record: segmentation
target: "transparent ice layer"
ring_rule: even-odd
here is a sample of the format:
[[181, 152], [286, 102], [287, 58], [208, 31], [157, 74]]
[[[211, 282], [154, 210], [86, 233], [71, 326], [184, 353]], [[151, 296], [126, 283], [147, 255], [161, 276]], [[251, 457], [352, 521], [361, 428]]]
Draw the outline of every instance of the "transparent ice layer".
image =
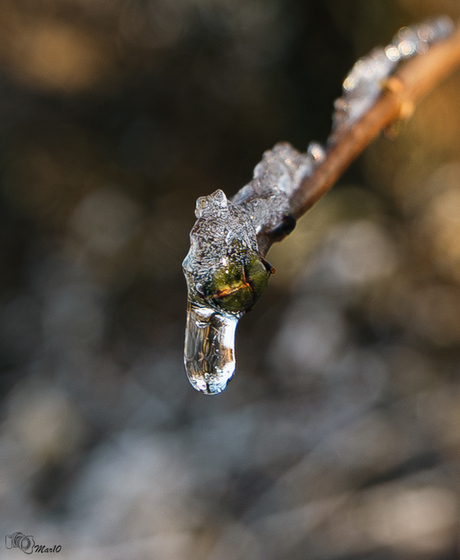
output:
[[241, 208], [229, 201], [223, 191], [218, 190], [208, 196], [201, 197], [197, 200], [195, 214], [197, 219], [190, 233], [190, 249], [183, 263], [183, 269], [187, 282], [189, 299], [193, 301], [202, 299], [205, 286], [209, 285], [217, 274], [224, 269], [233, 266], [243, 265], [248, 252], [257, 252], [256, 234], [253, 227], [252, 222]]
[[235, 357], [235, 332], [239, 317], [232, 315], [222, 314], [208, 307], [202, 307], [189, 302], [187, 309], [187, 319], [184, 354], [184, 361], [188, 379], [195, 389], [206, 394], [217, 394], [223, 391], [234, 374], [236, 364]]
[[228, 200], [222, 191], [218, 190], [212, 194], [198, 199], [195, 212], [197, 219], [190, 233], [190, 249], [183, 263], [183, 269], [187, 282], [188, 294], [187, 317], [184, 354], [184, 363], [189, 381], [195, 389], [206, 394], [217, 394], [225, 389], [235, 370], [235, 330], [241, 313], [237, 311], [230, 313], [219, 308], [215, 301], [216, 291], [225, 289], [225, 279], [232, 270], [243, 277], [247, 256], [257, 252], [257, 239], [251, 221], [242, 209]]
[[451, 34], [454, 28], [454, 24], [450, 18], [443, 16], [414, 26], [402, 28], [395, 36], [390, 44], [383, 48], [379, 47], [375, 49], [368, 55], [357, 61], [343, 82], [343, 95], [335, 103], [335, 112], [333, 116], [334, 129], [349, 127], [366, 113], [375, 102], [382, 89], [382, 82], [389, 77], [399, 62], [416, 54], [424, 54], [428, 49], [430, 44], [441, 40]]
[[314, 166], [324, 158], [324, 151], [319, 144], [312, 144], [306, 154], [301, 154], [288, 143], [277, 143], [273, 149], [265, 152], [262, 161], [255, 167], [253, 180], [239, 191], [232, 199], [233, 203], [241, 206], [252, 221], [256, 234], [272, 232], [281, 226], [290, 214], [290, 199], [293, 193], [299, 186], [302, 179], [311, 174]]

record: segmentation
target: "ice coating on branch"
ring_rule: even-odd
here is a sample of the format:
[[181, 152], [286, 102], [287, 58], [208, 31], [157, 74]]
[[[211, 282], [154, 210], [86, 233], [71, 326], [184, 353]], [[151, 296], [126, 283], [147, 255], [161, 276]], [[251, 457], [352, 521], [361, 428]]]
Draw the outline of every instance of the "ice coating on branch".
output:
[[252, 223], [242, 209], [228, 200], [223, 191], [218, 190], [208, 196], [197, 199], [195, 213], [197, 219], [190, 233], [190, 249], [183, 263], [183, 269], [186, 277], [189, 293], [189, 299], [196, 301], [205, 300], [210, 290], [209, 286], [212, 282], [213, 277], [220, 271], [227, 269], [232, 266], [244, 265], [246, 254], [257, 252], [257, 243], [256, 236]]
[[[193, 387], [206, 394], [215, 394], [223, 391], [234, 374], [236, 364], [234, 351], [236, 326], [241, 316], [252, 308], [267, 287], [270, 274], [275, 271], [260, 254], [259, 241], [264, 240], [279, 240], [292, 231], [296, 222], [291, 213], [291, 199], [304, 178], [312, 174], [316, 166], [324, 160], [326, 151], [318, 144], [311, 144], [306, 154], [301, 154], [288, 144], [283, 143], [264, 153], [262, 161], [256, 166], [252, 181], [244, 187], [229, 201], [221, 190], [198, 199], [195, 212], [197, 220], [190, 234], [190, 249], [183, 263], [188, 291], [187, 321], [184, 354], [184, 361], [188, 377]], [[429, 44], [445, 37], [453, 31], [453, 22], [448, 18], [440, 18], [420, 25], [401, 29], [387, 47], [374, 49], [367, 57], [358, 60], [343, 83], [343, 96], [335, 102], [334, 133], [329, 139], [331, 144], [338, 131], [348, 128], [368, 111], [380, 94], [383, 82], [390, 76], [399, 61], [428, 49]]]
[[430, 44], [442, 40], [453, 32], [454, 24], [450, 18], [445, 16], [416, 25], [400, 29], [388, 46], [376, 48], [368, 55], [357, 61], [343, 82], [343, 96], [335, 101], [335, 112], [333, 116], [333, 129], [347, 128], [364, 115], [375, 102], [382, 90], [382, 84], [391, 74], [399, 62], [416, 54], [424, 54], [428, 49]]
[[397, 62], [388, 58], [383, 48], [376, 48], [367, 56], [358, 60], [355, 64], [343, 83], [343, 87], [344, 95], [335, 101], [334, 128], [341, 126], [349, 126], [365, 114], [374, 103], [381, 91], [381, 85], [383, 80], [388, 77], [396, 66]]
[[184, 362], [189, 380], [194, 388], [206, 394], [214, 394], [222, 392], [233, 375], [236, 365], [234, 349], [236, 328], [239, 318], [253, 307], [267, 287], [269, 278], [274, 270], [259, 253], [258, 235], [264, 234], [279, 238], [288, 234], [294, 227], [295, 221], [290, 212], [290, 198], [301, 182], [324, 157], [324, 149], [318, 144], [311, 144], [306, 154], [301, 154], [288, 144], [277, 144], [273, 149], [264, 153], [262, 161], [255, 167], [253, 180], [239, 191], [231, 202], [221, 190], [197, 200], [195, 212], [197, 219], [190, 233], [190, 249], [182, 265], [187, 282], [188, 294], [187, 320], [184, 353]]
[[283, 236], [291, 232], [296, 222], [291, 215], [290, 202], [292, 194], [299, 186], [302, 179], [311, 174], [315, 165], [324, 159], [324, 149], [318, 144], [310, 144], [307, 154], [301, 154], [288, 143], [280, 143], [275, 145], [273, 149], [265, 152], [261, 162], [255, 167], [253, 180], [239, 191], [231, 200], [242, 207], [250, 218], [257, 234], [279, 234]]
[[[235, 275], [251, 266], [254, 267], [254, 261], [260, 259], [257, 235], [262, 234], [285, 235], [294, 228], [295, 222], [290, 213], [290, 197], [299, 186], [302, 179], [311, 173], [315, 165], [324, 158], [324, 150], [317, 144], [312, 144], [306, 154], [301, 154], [287, 143], [283, 143], [264, 153], [262, 161], [255, 167], [253, 180], [239, 191], [230, 202], [221, 189], [208, 196], [201, 197], [197, 200], [195, 212], [197, 219], [190, 233], [190, 249], [183, 263], [183, 267], [189, 290], [189, 299], [195, 302], [208, 304], [220, 309], [220, 304], [214, 296], [218, 291], [222, 292], [222, 285], [231, 280], [229, 276]], [[242, 308], [232, 312], [243, 313], [247, 308]], [[225, 276], [216, 281], [218, 275]]]

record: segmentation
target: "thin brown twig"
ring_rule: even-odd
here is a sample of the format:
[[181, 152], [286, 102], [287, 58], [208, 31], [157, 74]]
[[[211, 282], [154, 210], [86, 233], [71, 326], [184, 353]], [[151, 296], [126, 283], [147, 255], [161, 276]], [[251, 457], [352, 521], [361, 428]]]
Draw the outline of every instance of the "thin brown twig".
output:
[[[216, 259], [215, 250], [220, 247], [222, 231], [229, 231], [219, 227], [223, 220], [220, 214], [224, 204], [228, 215], [227, 199], [221, 190], [198, 202], [199, 217], [191, 234], [192, 246], [183, 264], [189, 291], [189, 302], [185, 349], [185, 363], [190, 382], [197, 390], [210, 394], [222, 392], [233, 374], [235, 366], [234, 353], [234, 335], [236, 324], [242, 314], [251, 308], [265, 288], [268, 280], [268, 263], [256, 258], [252, 261], [260, 265], [259, 270], [262, 280], [256, 280], [256, 272], [252, 278], [237, 249], [232, 257], [228, 252], [229, 241], [223, 243], [226, 252], [224, 258], [218, 253]], [[313, 168], [312, 174], [306, 177], [290, 198], [288, 212], [284, 204], [276, 219], [281, 214], [281, 224], [269, 233], [262, 227], [257, 240], [260, 254], [264, 257], [273, 242], [289, 232], [294, 221], [300, 217], [320, 198], [329, 190], [349, 165], [380, 133], [394, 123], [407, 117], [419, 101], [453, 71], [460, 63], [460, 29], [456, 29], [449, 39], [431, 46], [427, 53], [412, 59], [385, 80], [380, 96], [371, 108], [358, 120], [349, 124], [350, 119], [335, 119], [338, 124], [329, 139], [324, 161]], [[205, 222], [201, 214], [202, 208], [212, 203], [219, 205], [218, 211], [212, 205], [209, 215], [214, 219], [213, 212], [217, 212], [216, 221]], [[223, 302], [219, 297], [223, 294], [235, 298], [229, 302]], [[251, 183], [245, 187], [244, 194], [253, 194]], [[241, 290], [246, 295], [239, 298], [233, 295]], [[225, 268], [224, 275], [219, 277], [219, 267]], [[347, 97], [341, 98], [347, 109]], [[203, 288], [202, 277], [209, 287]], [[211, 243], [203, 238], [211, 236]], [[217, 289], [220, 281], [224, 289]], [[227, 255], [233, 259], [230, 266]], [[233, 265], [238, 274], [231, 272]], [[232, 217], [240, 228], [241, 223]], [[212, 277], [214, 265], [217, 271]], [[256, 292], [254, 286], [262, 287]], [[246, 244], [248, 255], [250, 250]]]
[[[347, 168], [366, 147], [383, 131], [399, 120], [407, 117], [421, 100], [460, 65], [460, 26], [448, 39], [431, 46], [427, 53], [417, 56], [403, 64], [389, 79], [379, 98], [370, 110], [347, 130], [340, 133], [338, 137], [331, 136], [325, 160], [315, 169], [314, 173], [302, 182], [292, 198], [292, 214], [297, 219], [306, 213], [322, 196], [328, 192]], [[266, 247], [267, 252], [270, 242]]]

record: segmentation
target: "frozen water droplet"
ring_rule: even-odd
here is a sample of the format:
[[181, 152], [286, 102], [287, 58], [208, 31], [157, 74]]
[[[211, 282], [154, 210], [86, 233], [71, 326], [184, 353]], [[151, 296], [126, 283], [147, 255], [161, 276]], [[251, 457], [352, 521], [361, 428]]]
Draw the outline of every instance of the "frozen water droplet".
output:
[[224, 391], [235, 370], [236, 365], [235, 354], [235, 333], [240, 315], [223, 314], [207, 306], [201, 306], [188, 302], [184, 355], [184, 363], [188, 378], [192, 386], [197, 390], [206, 394], [217, 394]]

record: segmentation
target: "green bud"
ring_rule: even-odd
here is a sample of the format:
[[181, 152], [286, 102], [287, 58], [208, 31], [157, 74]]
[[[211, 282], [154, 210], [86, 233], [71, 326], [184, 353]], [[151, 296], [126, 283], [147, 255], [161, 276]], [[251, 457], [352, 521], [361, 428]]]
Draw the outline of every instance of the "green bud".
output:
[[242, 313], [250, 310], [259, 299], [267, 287], [270, 276], [275, 270], [261, 257], [256, 253], [252, 253], [245, 263], [241, 263], [228, 265], [223, 264], [222, 269], [215, 273], [210, 283], [203, 288], [203, 296], [208, 300], [212, 301], [213, 305], [229, 313]]

